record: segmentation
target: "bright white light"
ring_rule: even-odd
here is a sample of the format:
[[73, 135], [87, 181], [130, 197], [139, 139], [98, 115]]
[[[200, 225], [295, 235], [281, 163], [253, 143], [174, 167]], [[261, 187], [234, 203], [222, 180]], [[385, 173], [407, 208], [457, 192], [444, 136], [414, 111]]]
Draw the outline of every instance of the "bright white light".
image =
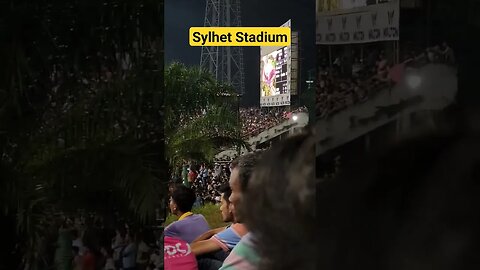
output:
[[298, 119], [298, 117], [299, 116], [295, 115], [292, 117], [293, 121], [297, 121]]
[[418, 75], [408, 75], [406, 79], [406, 82], [409, 87], [413, 89], [417, 89], [421, 84], [422, 82], [422, 78]]

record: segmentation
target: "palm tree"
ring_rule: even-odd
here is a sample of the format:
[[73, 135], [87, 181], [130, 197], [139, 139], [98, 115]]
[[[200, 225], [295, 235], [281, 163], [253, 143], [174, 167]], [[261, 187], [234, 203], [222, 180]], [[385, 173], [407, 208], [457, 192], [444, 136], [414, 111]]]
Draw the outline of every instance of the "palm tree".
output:
[[[163, 95], [161, 80], [163, 75], [163, 5], [157, 1], [149, 0], [132, 2], [104, 1], [38, 1], [11, 0], [1, 4], [0, 19], [0, 138], [0, 218], [9, 220], [17, 229], [5, 232], [16, 242], [15, 252], [23, 257], [23, 269], [45, 269], [52, 266], [51, 255], [48, 251], [49, 231], [55, 232], [55, 216], [57, 212], [71, 213], [81, 208], [109, 215], [115, 210], [143, 224], [152, 221], [165, 190], [162, 185], [166, 178], [166, 165], [164, 158], [162, 103]], [[13, 260], [11, 254], [6, 253], [8, 259], [0, 260], [0, 269], [16, 269], [20, 262]], [[12, 250], [14, 246], [6, 242], [7, 249]]]
[[211, 74], [196, 67], [188, 67], [179, 63], [173, 63], [165, 69], [165, 132], [166, 154], [171, 166], [179, 165], [183, 160], [212, 161], [214, 156], [224, 147], [230, 147], [235, 145], [246, 146], [245, 142], [240, 138], [240, 125], [238, 118], [237, 97], [231, 87], [216, 81]]

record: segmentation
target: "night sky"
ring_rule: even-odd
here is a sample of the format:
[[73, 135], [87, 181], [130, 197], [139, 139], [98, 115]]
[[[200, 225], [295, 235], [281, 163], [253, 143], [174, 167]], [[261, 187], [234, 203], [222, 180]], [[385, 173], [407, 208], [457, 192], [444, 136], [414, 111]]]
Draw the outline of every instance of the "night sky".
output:
[[[242, 26], [280, 26], [289, 19], [292, 19], [292, 30], [300, 31], [301, 67], [301, 77], [304, 82], [308, 70], [314, 68], [315, 62], [315, 0], [268, 0], [264, 1], [252, 0], [242, 0]], [[167, 64], [173, 61], [178, 61], [190, 65], [199, 65], [200, 59], [201, 47], [190, 47], [188, 43], [188, 28], [194, 26], [203, 26], [206, 2], [205, 0], [165, 0], [165, 59]], [[260, 59], [258, 47], [244, 47], [245, 93], [242, 104], [246, 106], [259, 106], [259, 65]]]

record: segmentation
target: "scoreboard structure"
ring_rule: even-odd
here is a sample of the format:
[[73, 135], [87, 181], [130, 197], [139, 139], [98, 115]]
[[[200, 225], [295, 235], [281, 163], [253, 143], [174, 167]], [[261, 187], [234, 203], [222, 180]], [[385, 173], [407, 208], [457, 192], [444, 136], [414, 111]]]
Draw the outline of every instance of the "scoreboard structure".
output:
[[[287, 106], [291, 104], [290, 99], [291, 99], [292, 81], [292, 46], [278, 47], [260, 47], [260, 106], [264, 107]], [[280, 27], [291, 27], [291, 19], [284, 24]]]

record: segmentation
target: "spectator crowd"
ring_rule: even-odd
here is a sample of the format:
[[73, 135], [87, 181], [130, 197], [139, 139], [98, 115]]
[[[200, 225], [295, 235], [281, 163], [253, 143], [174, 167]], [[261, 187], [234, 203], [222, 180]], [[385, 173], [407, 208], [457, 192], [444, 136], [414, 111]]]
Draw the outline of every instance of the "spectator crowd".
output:
[[182, 171], [179, 176], [173, 178], [170, 184], [171, 191], [175, 185], [180, 183], [187, 187], [195, 191], [195, 206], [200, 206], [206, 203], [212, 203], [214, 204], [220, 202], [220, 192], [219, 190], [221, 186], [228, 182], [230, 171], [228, 167], [228, 163], [216, 163], [212, 166], [208, 166], [207, 164], [200, 164], [199, 166], [192, 164], [186, 162], [182, 167]]
[[116, 226], [112, 226], [110, 222], [106, 222], [102, 216], [93, 213], [87, 214], [79, 212], [72, 215], [63, 215], [60, 219], [59, 230], [54, 234], [58, 238], [55, 242], [54, 263], [56, 269], [91, 270], [154, 270], [163, 268], [163, 259], [160, 251], [163, 246], [159, 231], [143, 227], [137, 227], [134, 225], [119, 221]]
[[[313, 149], [315, 139], [308, 135], [298, 135], [266, 151], [248, 153], [239, 157], [221, 169], [229, 176], [225, 178], [226, 182], [220, 185], [218, 191], [220, 195], [219, 206], [219, 214], [227, 226], [213, 229], [203, 215], [191, 213], [197, 199], [194, 185], [176, 184], [170, 190], [169, 210], [179, 219], [166, 227], [164, 231], [164, 257], [166, 270], [204, 270], [265, 269], [269, 270], [296, 269], [315, 270], [311, 259], [315, 251], [315, 248], [297, 249], [298, 244], [314, 238], [314, 213], [310, 211], [300, 211], [291, 205], [306, 209], [313, 203], [315, 196], [313, 165], [314, 152], [309, 150]], [[296, 233], [298, 237], [279, 237], [278, 232], [279, 226], [293, 233], [299, 227], [304, 231]], [[281, 249], [283, 255], [288, 243], [292, 248], [284, 259], [268, 260], [274, 256], [278, 256], [277, 252]], [[278, 170], [278, 166], [298, 172], [293, 178], [282, 170]], [[197, 175], [192, 169], [195, 182], [204, 182], [206, 177]], [[301, 227], [306, 220], [311, 224], [310, 228]], [[206, 167], [202, 166], [198, 174], [205, 171]], [[283, 224], [286, 218], [291, 225]], [[298, 184], [291, 186], [289, 182]]]
[[320, 64], [318, 73], [316, 109], [316, 115], [320, 118], [327, 118], [342, 110], [356, 104], [364, 102], [370, 97], [382, 90], [388, 88], [401, 80], [405, 67], [419, 67], [431, 63], [444, 63], [452, 65], [456, 62], [453, 51], [445, 41], [441, 46], [430, 47], [423, 51], [418, 52], [414, 51], [410, 51], [403, 56], [400, 64], [394, 65], [392, 60], [386, 54], [384, 50], [373, 50], [368, 54], [366, 58], [353, 57], [354, 61], [351, 65], [346, 63], [346, 57], [336, 57], [332, 65], [328, 65], [325, 59], [320, 60]]
[[[427, 266], [437, 269], [476, 269], [478, 265], [479, 239], [478, 197], [480, 170], [480, 146], [476, 124], [472, 121], [469, 127], [462, 125], [396, 142], [378, 152], [362, 153], [355, 157], [355, 162], [342, 163], [331, 179], [315, 179], [315, 136], [304, 134], [290, 137], [266, 151], [244, 154], [228, 165], [231, 171], [228, 183], [219, 190], [221, 197], [218, 213], [229, 226], [212, 228], [204, 216], [190, 212], [196, 200], [194, 190], [184, 185], [172, 186], [169, 209], [178, 219], [164, 229], [164, 261], [166, 270], [279, 270], [300, 269], [304, 270], [327, 269], [423, 269]], [[454, 123], [462, 120], [454, 117]]]
[[306, 112], [306, 107], [300, 107], [294, 110], [289, 111], [284, 107], [262, 108], [240, 108], [240, 115], [242, 126], [242, 134], [244, 138], [247, 138], [255, 136], [268, 129], [280, 124], [285, 121], [291, 118], [292, 114], [299, 112]]

